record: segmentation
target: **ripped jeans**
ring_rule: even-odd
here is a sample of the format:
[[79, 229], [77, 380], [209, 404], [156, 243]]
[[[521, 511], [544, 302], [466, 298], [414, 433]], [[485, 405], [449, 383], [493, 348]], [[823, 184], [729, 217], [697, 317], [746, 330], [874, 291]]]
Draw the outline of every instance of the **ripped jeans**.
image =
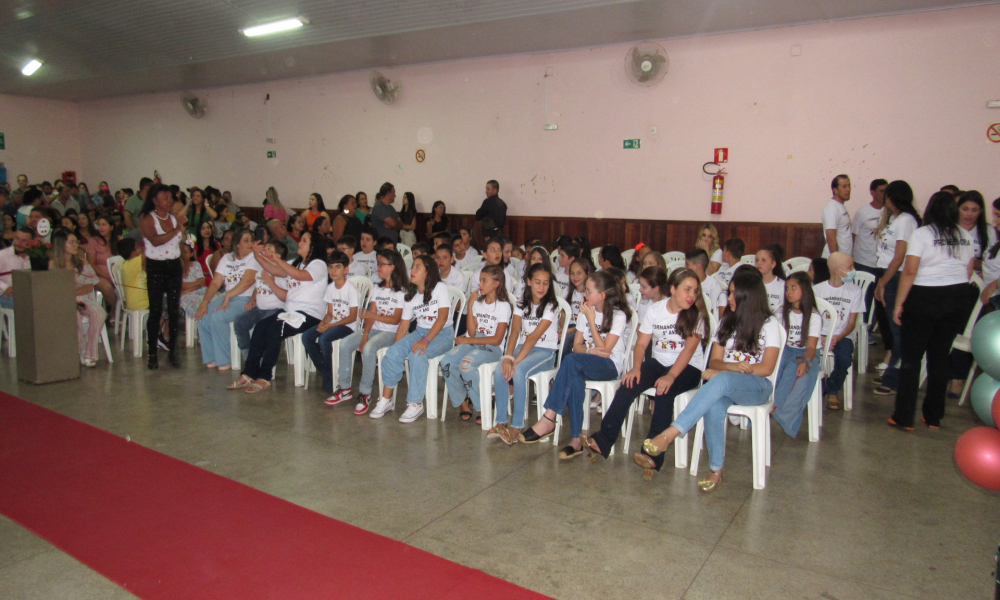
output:
[[440, 367], [445, 380], [450, 398], [453, 406], [458, 407], [468, 395], [476, 411], [480, 412], [480, 398], [479, 389], [480, 379], [478, 367], [483, 364], [498, 362], [503, 355], [500, 346], [464, 344], [453, 348], [442, 357]]

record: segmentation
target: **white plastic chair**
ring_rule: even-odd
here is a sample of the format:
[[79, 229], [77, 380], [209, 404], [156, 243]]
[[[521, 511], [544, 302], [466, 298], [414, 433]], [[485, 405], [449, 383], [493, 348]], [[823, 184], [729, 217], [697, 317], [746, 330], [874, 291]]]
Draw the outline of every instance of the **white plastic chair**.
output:
[[230, 344], [231, 360], [230, 364], [232, 370], [237, 372], [242, 369], [242, 355], [235, 332], [234, 323], [231, 322], [229, 327], [230, 331]]
[[794, 257], [787, 260], [782, 264], [787, 275], [788, 274], [801, 271], [802, 272], [808, 271], [810, 264], [811, 266], [812, 259], [805, 257]]
[[[429, 359], [424, 403], [428, 419], [438, 419], [437, 401], [438, 385], [438, 376], [440, 361], [443, 355]], [[451, 315], [461, 314], [466, 298], [465, 292], [454, 286], [448, 286], [451, 305]], [[379, 375], [380, 389], [385, 387], [382, 378], [382, 362], [389, 348], [382, 348], [376, 354], [379, 365]], [[398, 383], [393, 389], [393, 410], [395, 407], [396, 395], [399, 387]], [[407, 380], [409, 383], [409, 369], [407, 360], [406, 371]], [[445, 394], [444, 402], [447, 402], [447, 388], [445, 388]], [[452, 329], [454, 337], [456, 330], [453, 325]]]
[[[489, 430], [495, 425], [494, 389], [493, 380], [499, 362], [479, 365], [480, 387], [480, 398], [483, 430]], [[560, 340], [564, 339], [568, 328], [571, 309], [568, 303], [560, 298], [556, 298], [557, 303], [556, 320], [550, 327], [558, 327], [561, 320], [562, 324]], [[524, 419], [527, 420], [530, 412], [530, 404], [526, 397], [524, 409]], [[557, 352], [556, 371], [560, 362], [563, 347], [560, 342]], [[445, 409], [447, 398], [442, 403], [441, 420], [445, 420]], [[508, 416], [511, 412], [511, 404], [513, 399], [508, 394]], [[528, 378], [528, 382], [534, 381], [538, 390], [537, 375]], [[539, 392], [538, 397], [541, 401], [543, 398]], [[487, 427], [487, 418], [490, 422]], [[526, 392], [528, 386], [526, 382]]]
[[185, 315], [185, 330], [186, 348], [193, 348], [197, 337], [197, 322], [189, 316]]
[[[120, 284], [114, 284], [114, 277], [112, 277], [113, 286], [118, 296], [118, 300], [115, 307], [115, 318], [114, 335], [117, 336], [122, 325], [121, 320], [122, 313], [124, 306], [124, 298]], [[117, 265], [120, 268], [124, 263], [124, 258], [118, 255], [109, 257], [106, 262], [110, 274], [113, 270], [113, 267]]]
[[132, 309], [122, 308], [125, 302], [125, 298], [123, 286], [121, 279], [121, 263], [112, 264], [109, 258], [109, 269], [113, 284], [120, 299], [118, 304], [125, 319], [125, 323], [121, 325], [119, 338], [120, 350], [124, 351], [124, 341], [127, 333], [131, 333], [133, 357], [141, 357], [143, 353], [142, 349], [149, 309]]
[[[858, 371], [861, 375], [867, 372], [867, 366], [869, 358], [869, 327], [873, 324], [872, 320], [874, 313], [875, 300], [873, 299], [869, 308], [867, 321], [859, 317], [856, 321], [855, 329], [859, 332], [856, 347], [857, 353]], [[863, 299], [867, 297], [867, 291], [875, 282], [875, 275], [866, 272], [858, 271], [855, 276], [854, 282], [860, 288]]]
[[635, 252], [634, 248], [630, 248], [622, 252], [621, 256], [622, 256], [623, 261], [627, 268]]
[[601, 247], [596, 247], [591, 249], [591, 256], [593, 264], [600, 270], [600, 262], [599, 262]]
[[677, 270], [685, 267], [686, 262], [683, 258], [679, 260], [674, 260], [667, 262], [667, 272], [668, 276]]
[[669, 268], [670, 262], [680, 261], [683, 263], [685, 260], [685, 253], [680, 251], [671, 251], [663, 253], [663, 257]]
[[[362, 308], [367, 308], [372, 292], [373, 284], [369, 278], [360, 276], [347, 278], [357, 288], [359, 296], [359, 313]], [[333, 377], [335, 380], [339, 371], [339, 358], [340, 344], [341, 340], [336, 340], [332, 342], [331, 359], [331, 366]], [[315, 370], [310, 361], [307, 361], [305, 379], [305, 389], [308, 389], [308, 374]], [[355, 350], [351, 356], [352, 374], [353, 376], [353, 367], [357, 353]]]
[[14, 311], [11, 309], [0, 308], [0, 339], [6, 336], [7, 342], [8, 356], [12, 358], [16, 356], [16, 337]]
[[[628, 453], [635, 414], [642, 414], [644, 403], [656, 394], [655, 387], [648, 389], [641, 394], [630, 411], [623, 436], [623, 453]], [[688, 468], [689, 441], [687, 434], [674, 440], [675, 468]], [[702, 366], [702, 371], [708, 368], [714, 338], [717, 331], [719, 322], [717, 316], [709, 311], [709, 330], [707, 338], [709, 342], [704, 352], [704, 362]], [[677, 395], [674, 400], [673, 415], [675, 420], [701, 387], [701, 381], [695, 389]]]
[[[807, 405], [808, 429], [810, 442], [818, 442], [820, 438], [820, 428], [823, 423], [823, 404], [822, 383], [832, 370], [833, 363], [830, 351], [833, 336], [826, 336], [825, 341], [821, 336], [821, 346], [817, 348], [820, 358], [819, 367], [821, 371], [816, 381]], [[838, 324], [839, 316], [835, 308], [828, 302], [821, 298], [816, 298], [816, 308], [824, 322], [829, 321], [830, 331], [834, 331]], [[807, 318], [803, 314], [803, 321]]]
[[[976, 300], [964, 331], [956, 337], [952, 345], [952, 349], [972, 354], [971, 341], [971, 335], [982, 308], [981, 293], [986, 284], [979, 275], [973, 274], [969, 283], [977, 287]], [[963, 405], [973, 381], [973, 375], [978, 365], [974, 357], [958, 402], [958, 405]], [[926, 354], [922, 361], [920, 385], [922, 387], [927, 379], [926, 368]]]
[[755, 266], [755, 262], [756, 258], [755, 254], [749, 254], [743, 255], [740, 259], [740, 263], [752, 266]]
[[[844, 402], [843, 406], [845, 411], [851, 411], [853, 407], [854, 367], [853, 362], [848, 367], [843, 386]], [[821, 360], [824, 377], [828, 377], [832, 371], [834, 366], [834, 358], [832, 352], [828, 351], [823, 353]], [[836, 314], [836, 309], [828, 302], [816, 296], [817, 309], [822, 313], [830, 311]], [[839, 320], [839, 316], [830, 322], [828, 330], [832, 333]], [[822, 400], [820, 399], [820, 406], [818, 410], [819, 417], [818, 420], [821, 427], [822, 425]], [[827, 321], [824, 317], [824, 329], [827, 329], [826, 325]], [[855, 330], [858, 326], [856, 318]]]
[[[742, 417], [749, 420], [751, 428], [753, 489], [764, 489], [766, 485], [766, 468], [770, 466], [771, 460], [771, 442], [770, 413], [773, 406], [773, 390], [769, 401], [759, 406], [751, 406], [733, 405], [728, 408], [728, 414]], [[704, 419], [700, 419], [697, 424], [690, 472], [692, 476], [697, 476], [704, 435]], [[773, 371], [767, 378], [772, 384], [772, 391], [777, 378], [778, 371], [787, 338], [787, 334], [783, 327], [779, 327], [779, 344], [777, 360]]]

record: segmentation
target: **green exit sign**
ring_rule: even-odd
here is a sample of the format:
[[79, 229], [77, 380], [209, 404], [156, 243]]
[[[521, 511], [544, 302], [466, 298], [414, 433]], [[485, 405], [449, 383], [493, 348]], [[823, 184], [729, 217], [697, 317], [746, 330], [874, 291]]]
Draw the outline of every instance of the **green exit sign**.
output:
[[267, 159], [276, 158], [276, 151], [267, 151]]
[[2, 132], [0, 132], [0, 150], [5, 150], [5, 134]]
[[627, 139], [623, 141], [623, 149], [640, 149], [640, 139]]

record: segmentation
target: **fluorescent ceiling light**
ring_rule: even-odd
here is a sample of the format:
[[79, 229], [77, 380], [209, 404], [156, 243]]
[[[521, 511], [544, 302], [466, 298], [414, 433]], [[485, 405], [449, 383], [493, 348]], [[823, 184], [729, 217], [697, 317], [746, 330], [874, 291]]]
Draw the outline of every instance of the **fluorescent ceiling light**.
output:
[[248, 37], [253, 37], [270, 34], [293, 29], [301, 27], [309, 21], [300, 17], [282, 20], [247, 28], [241, 31]]
[[42, 66], [42, 62], [36, 59], [32, 59], [30, 62], [25, 65], [22, 69], [22, 74], [26, 76], [30, 76], [33, 74]]

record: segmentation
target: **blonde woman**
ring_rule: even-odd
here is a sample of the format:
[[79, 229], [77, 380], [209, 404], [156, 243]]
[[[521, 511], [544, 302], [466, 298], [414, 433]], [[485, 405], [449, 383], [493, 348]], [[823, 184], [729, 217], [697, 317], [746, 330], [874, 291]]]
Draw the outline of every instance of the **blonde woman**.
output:
[[276, 219], [284, 223], [287, 221], [287, 212], [280, 200], [276, 190], [273, 186], [268, 188], [265, 195], [265, 201], [264, 216], [265, 220]]
[[720, 269], [722, 265], [722, 252], [719, 243], [719, 237], [716, 228], [711, 223], [706, 223], [702, 228], [699, 234], [696, 244], [696, 248], [705, 250], [709, 257], [709, 265], [706, 274], [711, 275]]

